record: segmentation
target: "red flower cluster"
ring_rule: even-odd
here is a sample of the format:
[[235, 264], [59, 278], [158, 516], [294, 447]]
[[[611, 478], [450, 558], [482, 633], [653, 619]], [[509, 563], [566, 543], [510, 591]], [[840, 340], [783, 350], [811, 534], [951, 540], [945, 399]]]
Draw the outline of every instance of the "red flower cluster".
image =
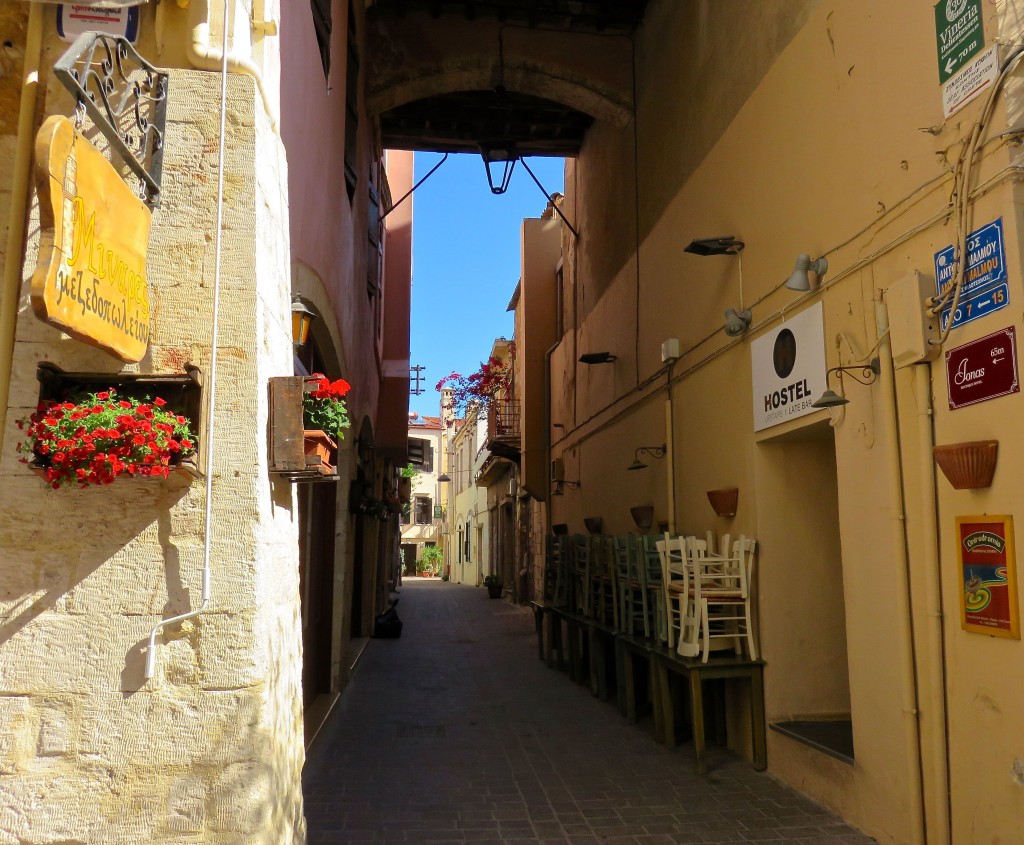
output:
[[486, 363], [482, 363], [477, 371], [465, 377], [455, 372], [441, 379], [435, 386], [435, 390], [440, 391], [446, 388], [453, 390], [450, 402], [443, 405], [444, 410], [453, 412], [457, 415], [464, 414], [468, 406], [475, 403], [485, 404], [499, 397], [510, 402], [515, 350], [514, 344], [509, 344], [509, 358], [491, 356]]
[[350, 391], [350, 384], [342, 378], [332, 382], [320, 373], [311, 376], [317, 380], [316, 389], [306, 394], [303, 400], [303, 419], [305, 428], [322, 430], [332, 437], [340, 439], [344, 437], [344, 429], [351, 425], [347, 415], [347, 408], [343, 398]]
[[25, 431], [27, 441], [17, 444], [18, 451], [32, 455], [32, 463], [43, 468], [47, 480], [54, 489], [76, 483], [82, 487], [111, 484], [120, 475], [167, 477], [172, 459], [179, 459], [195, 450], [186, 418], [164, 409], [166, 402], [161, 397], [151, 400], [120, 399], [113, 388], [83, 397], [79, 402], [41, 402], [34, 413], [25, 420], [17, 420], [17, 426]]
[[343, 379], [338, 379], [332, 382], [321, 374], [314, 374], [313, 377], [318, 379], [317, 389], [310, 394], [313, 398], [320, 399], [340, 399], [348, 393], [351, 387], [349, 383]]

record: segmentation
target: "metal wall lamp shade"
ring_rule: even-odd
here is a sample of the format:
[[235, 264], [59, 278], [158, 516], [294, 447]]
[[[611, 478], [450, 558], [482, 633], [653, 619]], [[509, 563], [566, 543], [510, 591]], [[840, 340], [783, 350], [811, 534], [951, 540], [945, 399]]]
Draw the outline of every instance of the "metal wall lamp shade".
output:
[[578, 361], [588, 365], [614, 362], [617, 358], [614, 354], [607, 352], [594, 352], [592, 353], [585, 353], [579, 356]]
[[488, 184], [492, 194], [499, 195], [505, 193], [508, 188], [515, 165], [519, 157], [514, 143], [507, 141], [503, 142], [481, 142], [479, 146], [487, 175]]
[[640, 460], [640, 454], [646, 454], [655, 458], [663, 458], [667, 453], [667, 443], [660, 446], [644, 446], [638, 447], [635, 451], [633, 462], [626, 469], [631, 471], [643, 469], [649, 466]]
[[296, 348], [303, 348], [308, 341], [309, 332], [313, 321], [317, 316], [315, 312], [307, 306], [301, 297], [297, 294], [292, 296], [291, 303], [293, 342]]
[[730, 235], [726, 236], [698, 239], [693, 240], [684, 248], [684, 252], [701, 256], [718, 255], [734, 255], [738, 253], [745, 247], [745, 243]]
[[745, 333], [751, 324], [752, 318], [752, 312], [748, 309], [738, 311], [734, 309], [727, 309], [725, 312], [725, 333], [731, 337], [737, 337]]
[[[837, 373], [840, 381], [845, 373], [859, 383], [865, 385], [871, 385], [880, 373], [880, 360], [876, 357], [866, 364], [851, 366], [841, 366], [830, 368], [826, 374], [826, 386], [831, 373]], [[837, 407], [848, 404], [849, 400], [827, 387], [820, 397], [811, 403], [811, 407], [819, 409]], [[859, 371], [860, 376], [856, 375]]]
[[822, 257], [812, 261], [809, 254], [804, 253], [797, 256], [794, 270], [785, 283], [785, 287], [793, 291], [804, 292], [810, 290], [811, 286], [808, 271], [813, 271], [819, 280], [826, 274], [828, 267], [828, 260]]
[[443, 473], [437, 478], [437, 482], [442, 483], [447, 483], [452, 481], [451, 477], [447, 473]]

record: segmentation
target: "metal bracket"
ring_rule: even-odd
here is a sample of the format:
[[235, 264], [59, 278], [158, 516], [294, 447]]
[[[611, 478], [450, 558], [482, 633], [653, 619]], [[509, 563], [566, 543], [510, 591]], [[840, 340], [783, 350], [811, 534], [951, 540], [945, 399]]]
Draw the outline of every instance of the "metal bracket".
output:
[[79, 36], [54, 65], [54, 74], [76, 100], [77, 108], [84, 108], [90, 119], [140, 181], [140, 196], [150, 208], [159, 207], [169, 74], [146, 61], [125, 38], [94, 32], [86, 32]]

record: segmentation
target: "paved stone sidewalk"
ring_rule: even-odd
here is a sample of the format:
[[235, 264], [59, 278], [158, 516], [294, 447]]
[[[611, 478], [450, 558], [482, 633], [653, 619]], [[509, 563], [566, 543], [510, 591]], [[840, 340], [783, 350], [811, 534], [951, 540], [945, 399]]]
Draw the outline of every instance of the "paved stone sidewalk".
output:
[[710, 775], [696, 776], [690, 745], [668, 750], [621, 717], [615, 707], [599, 700], [538, 660], [532, 613], [503, 601], [488, 601], [484, 589], [453, 585], [433, 579], [406, 579], [398, 609], [405, 624], [401, 640], [371, 640], [339, 703], [310, 750], [304, 776], [309, 842], [354, 845], [361, 843], [572, 843], [576, 845], [660, 845], [664, 843], [798, 843], [802, 845], [870, 845], [875, 841], [842, 824], [836, 817], [723, 751], [712, 751]]

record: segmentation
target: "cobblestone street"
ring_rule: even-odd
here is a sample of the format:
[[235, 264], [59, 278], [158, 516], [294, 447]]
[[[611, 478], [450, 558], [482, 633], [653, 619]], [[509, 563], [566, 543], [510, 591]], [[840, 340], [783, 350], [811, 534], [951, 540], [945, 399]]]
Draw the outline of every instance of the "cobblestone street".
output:
[[656, 845], [663, 843], [742, 843], [762, 841], [808, 845], [871, 845], [874, 841], [725, 751], [711, 749], [711, 774], [696, 776], [690, 744], [672, 750], [658, 745], [644, 728], [628, 724], [613, 707], [538, 660], [532, 613], [503, 601], [488, 601], [484, 590], [427, 579], [408, 579], [400, 592], [399, 612], [405, 624], [401, 640], [371, 640], [352, 679], [310, 751], [303, 779], [310, 843], [469, 843], [473, 842]]

